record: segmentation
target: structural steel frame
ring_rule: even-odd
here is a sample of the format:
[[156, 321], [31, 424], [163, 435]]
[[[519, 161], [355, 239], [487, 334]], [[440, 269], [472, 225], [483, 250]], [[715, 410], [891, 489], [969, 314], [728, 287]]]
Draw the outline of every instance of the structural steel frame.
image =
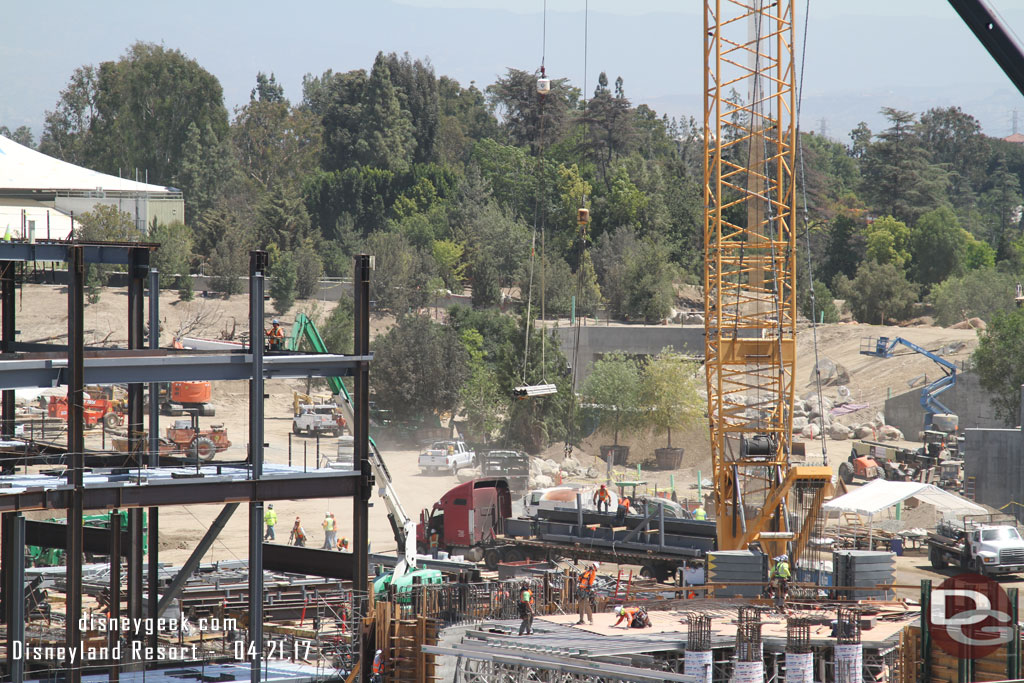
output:
[[[369, 342], [369, 273], [373, 259], [361, 254], [355, 260], [356, 302], [355, 355], [263, 355], [264, 276], [268, 263], [266, 251], [250, 253], [250, 347], [241, 353], [177, 353], [159, 349], [155, 333], [145, 350], [144, 282], [149, 278], [149, 329], [158, 330], [159, 274], [148, 267], [153, 244], [37, 241], [0, 243], [0, 438], [14, 437], [15, 417], [14, 388], [67, 385], [69, 401], [66, 484], [16, 488], [16, 477], [9, 478], [10, 492], [0, 494], [0, 509], [3, 618], [7, 625], [8, 647], [7, 669], [14, 683], [24, 680], [24, 663], [13, 659], [10, 643], [24, 637], [23, 567], [26, 540], [24, 510], [67, 509], [67, 615], [81, 614], [82, 556], [86, 541], [82, 517], [84, 509], [110, 509], [115, 522], [123, 510], [129, 520], [127, 534], [112, 528], [106, 546], [111, 549], [111, 618], [120, 615], [120, 556], [127, 557], [127, 616], [141, 620], [144, 605], [142, 509], [149, 507], [149, 576], [147, 616], [156, 620], [161, 603], [158, 582], [158, 505], [249, 502], [249, 643], [257, 645], [249, 663], [252, 683], [261, 678], [263, 603], [263, 501], [353, 496], [354, 551], [350, 554], [332, 554], [332, 562], [365, 589], [368, 582], [367, 546], [368, 502], [374, 481], [367, 460]], [[217, 476], [188, 479], [86, 483], [83, 410], [84, 384], [128, 383], [129, 467], [159, 466], [157, 400], [150, 401], [150, 437], [148, 462], [143, 464], [143, 384], [153, 392], [160, 381], [249, 379], [250, 383], [248, 476]], [[355, 472], [263, 473], [263, 409], [265, 380], [271, 378], [355, 375], [357, 390], [354, 430], [357, 458]], [[17, 343], [15, 293], [18, 281], [17, 262], [68, 262], [68, 346]], [[128, 350], [86, 350], [84, 343], [84, 299], [86, 267], [90, 263], [128, 266]], [[82, 661], [68, 661], [65, 678], [68, 683], [81, 683]], [[66, 643], [81, 641], [78, 618], [68, 618], [65, 630]], [[119, 665], [124, 672], [144, 670], [144, 661]], [[119, 679], [117, 663], [109, 669], [110, 681]], [[156, 646], [157, 633], [148, 634], [149, 646]], [[50, 543], [57, 543], [52, 534], [63, 531], [49, 529]], [[92, 533], [89, 547], [101, 543]], [[361, 680], [370, 680], [367, 666]]]

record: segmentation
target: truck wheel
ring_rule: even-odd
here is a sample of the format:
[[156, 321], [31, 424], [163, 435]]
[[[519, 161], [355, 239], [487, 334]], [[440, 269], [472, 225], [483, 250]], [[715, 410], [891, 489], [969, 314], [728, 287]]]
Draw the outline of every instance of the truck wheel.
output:
[[845, 484], [850, 484], [853, 482], [854, 476], [853, 468], [846, 462], [844, 462], [839, 465], [838, 476]]
[[501, 559], [499, 551], [495, 548], [488, 548], [484, 554], [483, 560], [486, 568], [493, 571], [497, 569]]
[[518, 563], [526, 560], [526, 555], [520, 548], [511, 548], [506, 551], [504, 561], [508, 563]]
[[194, 440], [190, 446], [190, 450], [193, 457], [207, 462], [213, 459], [217, 451], [215, 443], [210, 439], [206, 437], [199, 437]]
[[938, 552], [933, 549], [929, 553], [929, 559], [932, 567], [936, 569], [944, 569], [948, 564], [940, 552]]
[[658, 573], [656, 569], [653, 565], [643, 565], [640, 571], [640, 577], [647, 579], [653, 579], [658, 580]]
[[975, 558], [973, 562], [973, 571], [978, 574], [982, 576], [986, 576], [984, 566], [980, 558]]
[[112, 412], [106, 413], [103, 417], [103, 422], [105, 426], [108, 430], [112, 430], [117, 428], [120, 425], [120, 421], [116, 413]]
[[292, 431], [294, 435], [301, 435], [301, 431], [302, 431], [297, 425], [293, 424]]

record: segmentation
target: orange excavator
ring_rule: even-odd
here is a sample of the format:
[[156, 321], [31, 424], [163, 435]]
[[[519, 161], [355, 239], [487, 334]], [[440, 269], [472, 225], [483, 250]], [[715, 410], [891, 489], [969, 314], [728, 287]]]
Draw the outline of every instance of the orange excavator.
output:
[[212, 397], [212, 384], [208, 381], [178, 381], [159, 384], [159, 403], [161, 413], [165, 415], [184, 415], [193, 413], [203, 416], [215, 416], [215, 406], [210, 402]]

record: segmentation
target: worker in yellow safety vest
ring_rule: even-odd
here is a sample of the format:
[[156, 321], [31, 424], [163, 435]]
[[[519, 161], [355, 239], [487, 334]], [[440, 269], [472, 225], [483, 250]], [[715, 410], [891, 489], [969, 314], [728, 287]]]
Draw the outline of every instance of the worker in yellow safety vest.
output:
[[269, 504], [264, 515], [264, 522], [266, 526], [266, 531], [264, 536], [264, 540], [275, 541], [275, 530], [274, 528], [277, 522], [277, 514], [274, 508], [273, 504]]
[[322, 549], [333, 549], [336, 544], [336, 522], [332, 512], [325, 513], [325, 518], [321, 525], [324, 530], [325, 538]]
[[520, 616], [522, 620], [519, 629], [519, 635], [532, 635], [532, 624], [534, 612], [533, 595], [529, 583], [523, 582], [519, 595], [518, 606]]
[[601, 512], [603, 507], [603, 512], [608, 512], [611, 498], [605, 484], [601, 484], [599, 489], [594, 494], [593, 501], [596, 505], [599, 512]]
[[696, 520], [707, 520], [707, 513], [702, 505], [698, 505], [698, 506], [693, 512], [693, 518]]

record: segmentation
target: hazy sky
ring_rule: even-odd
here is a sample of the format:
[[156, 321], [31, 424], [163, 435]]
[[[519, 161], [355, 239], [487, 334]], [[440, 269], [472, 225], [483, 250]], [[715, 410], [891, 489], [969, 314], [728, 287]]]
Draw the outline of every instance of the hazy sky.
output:
[[[152, 41], [183, 50], [222, 81], [229, 110], [247, 101], [257, 71], [275, 72], [292, 100], [300, 99], [302, 75], [369, 67], [378, 50], [404, 52], [431, 60], [437, 72], [485, 87], [508, 67], [532, 70], [541, 62], [543, 0], [313, 0], [285, 3], [260, 0], [188, 0], [162, 5], [125, 0], [89, 3], [54, 0], [44, 3], [10, 2], [3, 15], [9, 29], [0, 45], [0, 123], [8, 126], [31, 125], [38, 138], [45, 110], [53, 108], [72, 71], [79, 65], [117, 59], [134, 40]], [[945, 1], [939, 0], [810, 0], [803, 128], [822, 128], [841, 140], [862, 119], [879, 128], [878, 108], [886, 105], [919, 111], [932, 106], [959, 105], [979, 118], [988, 134], [1008, 135], [1014, 109], [1020, 109], [1024, 131], [1024, 101]], [[586, 84], [591, 93], [601, 70], [624, 78], [627, 97], [671, 115], [699, 117], [702, 80], [702, 3], [698, 0], [590, 0]], [[584, 0], [548, 0], [546, 63], [549, 74], [584, 84]], [[996, 0], [1008, 23], [1024, 34], [1024, 2]], [[803, 26], [805, 2], [795, 0], [798, 25]]]

